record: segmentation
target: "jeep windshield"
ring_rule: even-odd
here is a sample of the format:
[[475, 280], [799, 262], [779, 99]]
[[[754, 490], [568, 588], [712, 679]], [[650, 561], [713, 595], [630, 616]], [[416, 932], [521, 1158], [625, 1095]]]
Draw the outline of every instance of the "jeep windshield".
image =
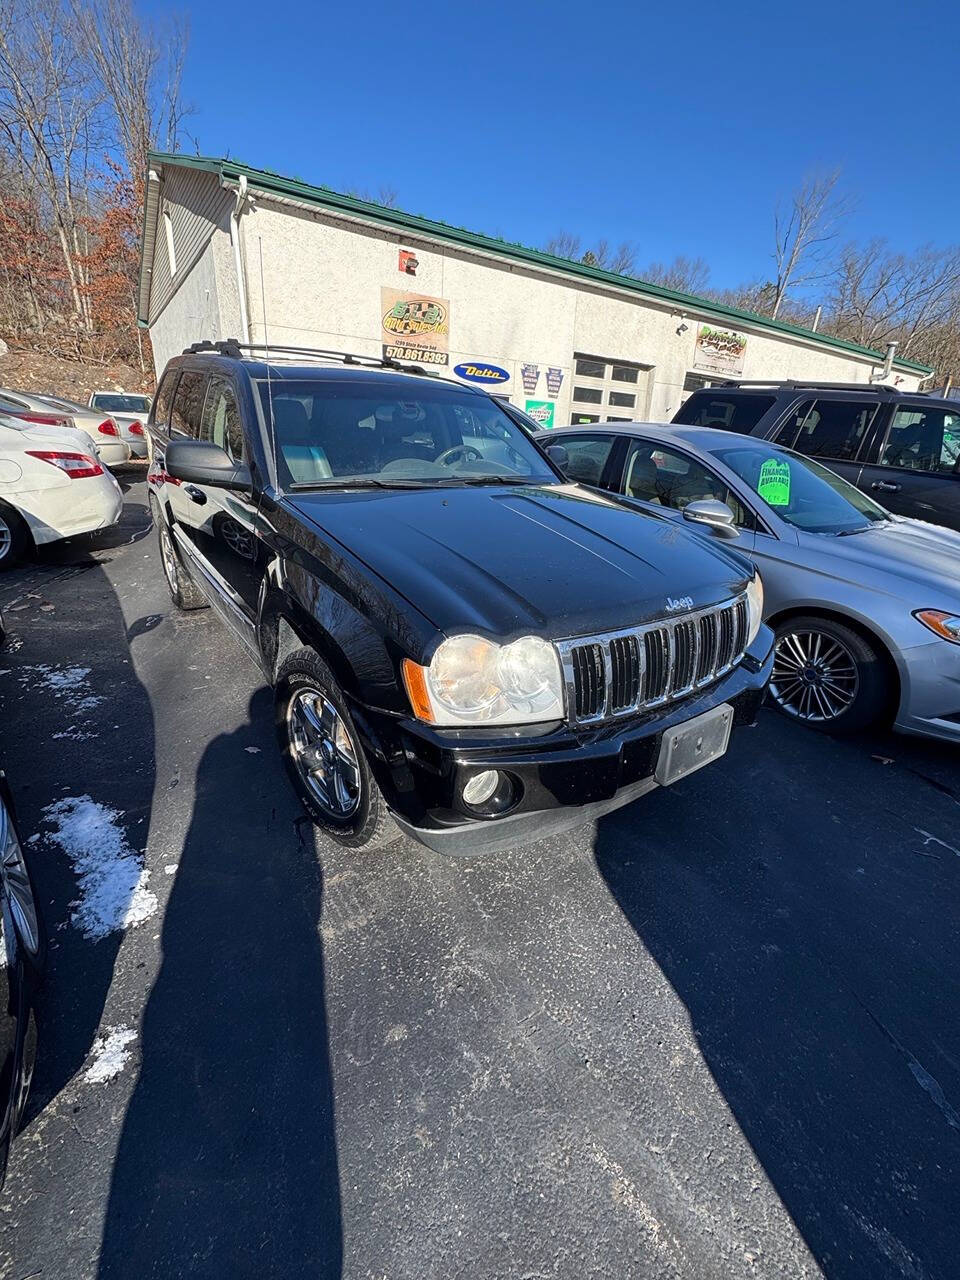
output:
[[715, 448], [711, 452], [742, 479], [774, 513], [788, 523], [806, 532], [833, 535], [840, 535], [859, 532], [890, 519], [885, 510], [843, 479], [819, 464], [801, 456], [758, 441], [727, 448]]
[[358, 379], [324, 377], [260, 380], [256, 383], [267, 428], [274, 442], [279, 482], [284, 489], [453, 486], [472, 484], [559, 484], [563, 482], [536, 447], [494, 401], [451, 384], [411, 379], [402, 386], [379, 377]]

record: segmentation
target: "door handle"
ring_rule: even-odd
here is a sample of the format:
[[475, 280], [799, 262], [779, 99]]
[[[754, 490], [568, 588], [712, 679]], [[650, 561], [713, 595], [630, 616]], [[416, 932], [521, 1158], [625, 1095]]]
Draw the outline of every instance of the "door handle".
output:
[[191, 499], [195, 503], [199, 505], [204, 505], [207, 501], [207, 496], [202, 490], [195, 486], [188, 484], [184, 486], [184, 491]]
[[901, 488], [901, 484], [884, 481], [876, 481], [871, 484], [871, 489], [889, 492], [899, 492]]

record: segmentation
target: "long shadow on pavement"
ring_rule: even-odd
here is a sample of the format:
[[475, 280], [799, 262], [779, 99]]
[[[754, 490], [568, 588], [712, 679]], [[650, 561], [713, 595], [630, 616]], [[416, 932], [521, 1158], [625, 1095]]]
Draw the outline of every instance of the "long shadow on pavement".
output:
[[[956, 1225], [960, 1214], [960, 947], [958, 943], [959, 844], [960, 751], [892, 737], [855, 743], [826, 740], [764, 712], [759, 729], [743, 732], [729, 759], [598, 824], [595, 849], [598, 866], [628, 920], [686, 1007], [701, 1053], [733, 1115], [819, 1264], [830, 1278], [956, 1276]], [[918, 789], [917, 774], [932, 784]]]
[[[204, 753], [196, 777], [195, 805], [163, 923], [163, 961], [142, 1019], [142, 1068], [126, 1116], [113, 1173], [99, 1272], [101, 1278], [196, 1277], [338, 1277], [341, 1270], [341, 1217], [320, 934], [321, 871], [312, 851], [290, 838], [293, 807], [273, 753], [260, 755], [257, 795], [250, 796], [249, 724], [214, 739]], [[265, 737], [272, 714], [269, 692], [261, 688], [250, 701], [250, 723]]]
[[[11, 638], [0, 654], [0, 720], [3, 726], [0, 754], [16, 796], [22, 834], [25, 839], [50, 945], [45, 980], [38, 1001], [39, 1057], [26, 1115], [27, 1123], [45, 1109], [81, 1068], [97, 1035], [123, 935], [119, 928], [94, 941], [70, 923], [74, 901], [103, 891], [95, 875], [82, 893], [70, 861], [71, 849], [57, 849], [48, 841], [36, 846], [34, 833], [51, 831], [45, 808], [61, 799], [90, 797], [99, 808], [98, 822], [114, 821], [127, 847], [137, 851], [147, 842], [155, 781], [154, 723], [150, 699], [135, 672], [127, 629], [119, 601], [103, 567], [92, 560], [86, 551], [74, 551], [53, 568], [30, 565], [10, 581], [11, 593], [31, 591], [26, 603], [5, 614]], [[135, 531], [143, 521], [138, 508], [124, 518]], [[129, 903], [117, 896], [112, 912], [119, 921]]]

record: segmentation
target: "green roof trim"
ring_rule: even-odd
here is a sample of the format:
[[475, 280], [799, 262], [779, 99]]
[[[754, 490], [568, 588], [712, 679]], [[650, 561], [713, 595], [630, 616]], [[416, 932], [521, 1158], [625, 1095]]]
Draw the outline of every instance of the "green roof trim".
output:
[[[692, 295], [676, 291], [515, 243], [370, 202], [267, 170], [254, 168], [232, 159], [149, 152], [147, 166], [170, 164], [202, 170], [230, 181], [245, 176], [249, 184], [267, 195], [285, 196], [336, 211], [372, 218], [380, 223], [470, 248], [492, 253], [532, 266], [543, 267], [585, 280], [608, 285], [732, 321], [803, 339], [883, 363], [885, 354], [842, 339]], [[895, 358], [893, 367], [925, 376], [935, 372], [930, 366]]]

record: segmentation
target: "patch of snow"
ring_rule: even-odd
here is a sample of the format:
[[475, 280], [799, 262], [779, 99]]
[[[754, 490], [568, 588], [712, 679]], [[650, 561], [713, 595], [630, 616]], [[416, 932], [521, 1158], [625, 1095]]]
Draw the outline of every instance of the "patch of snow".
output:
[[175, 874], [178, 868], [178, 864], [175, 863], [171, 864], [165, 864], [164, 871], [166, 875], [171, 875]]
[[157, 911], [157, 896], [147, 888], [150, 873], [145, 869], [141, 858], [127, 843], [120, 821], [122, 813], [92, 800], [89, 795], [79, 797], [66, 797], [45, 807], [43, 816], [56, 828], [49, 836], [68, 856], [79, 881], [80, 897], [73, 905], [72, 920], [87, 937], [97, 940], [114, 931], [141, 924]]
[[129, 1028], [121, 1027], [108, 1028], [107, 1034], [97, 1038], [92, 1049], [94, 1061], [85, 1073], [84, 1078], [87, 1083], [103, 1084], [119, 1075], [130, 1059], [131, 1053], [128, 1048], [137, 1038], [137, 1032]]
[[103, 698], [91, 692], [88, 678], [92, 671], [89, 667], [71, 666], [59, 667], [46, 664], [24, 666], [19, 673], [20, 686], [32, 688], [46, 688], [59, 699], [67, 702], [75, 711], [82, 712], [88, 711], [103, 702]]
[[64, 739], [78, 741], [85, 741], [93, 739], [97, 735], [87, 732], [75, 725], [71, 725], [66, 730], [53, 734], [52, 739], [57, 740]]
[[243, 749], [248, 753], [254, 754], [256, 753], [260, 753], [261, 749], [255, 746], [247, 746]]

